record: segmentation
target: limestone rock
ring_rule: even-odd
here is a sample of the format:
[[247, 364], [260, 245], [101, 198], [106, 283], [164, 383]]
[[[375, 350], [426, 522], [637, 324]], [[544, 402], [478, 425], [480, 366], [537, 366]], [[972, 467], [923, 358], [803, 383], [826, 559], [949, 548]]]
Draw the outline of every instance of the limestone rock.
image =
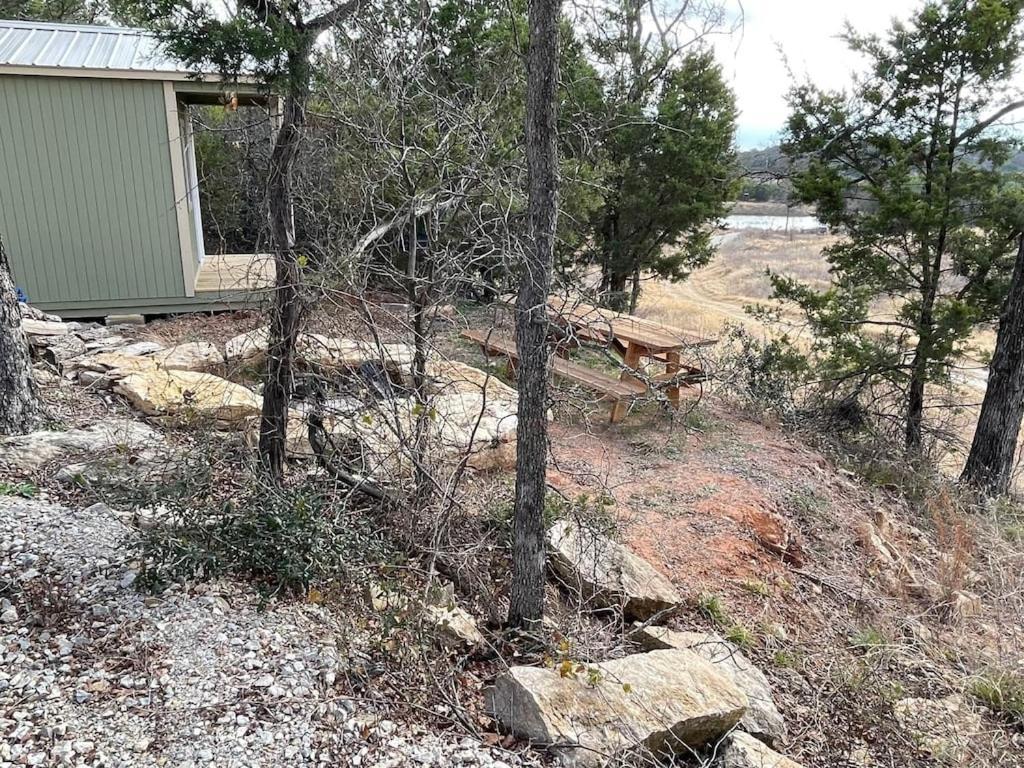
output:
[[911, 736], [921, 751], [937, 759], [961, 765], [969, 765], [971, 739], [982, 731], [981, 715], [973, 711], [964, 697], [957, 693], [940, 699], [910, 698], [901, 700], [893, 707], [897, 721]]
[[141, 356], [150, 355], [163, 349], [162, 345], [156, 342], [148, 341], [137, 341], [118, 348], [120, 353], [127, 356]]
[[22, 319], [22, 328], [31, 343], [43, 337], [60, 336], [69, 333], [70, 329], [68, 325], [60, 321], [55, 321], [32, 319]]
[[578, 674], [573, 666], [565, 675], [560, 668], [514, 667], [499, 677], [487, 696], [488, 710], [504, 730], [536, 743], [549, 744], [576, 765], [601, 765], [606, 758], [639, 749], [657, 753], [683, 752], [686, 746], [698, 746], [720, 737], [740, 720], [748, 703], [743, 693], [696, 654], [686, 650], [661, 650], [592, 665]]
[[154, 364], [168, 370], [184, 370], [204, 372], [213, 370], [223, 362], [223, 357], [214, 344], [200, 341], [180, 344], [155, 353], [151, 356]]
[[618, 543], [599, 533], [582, 527], [570, 520], [559, 520], [548, 531], [549, 561], [554, 570], [570, 589], [576, 590], [600, 607], [621, 607], [628, 618], [644, 620], [658, 612], [676, 607], [681, 601], [681, 597], [673, 585], [651, 565]]
[[224, 356], [229, 365], [258, 365], [265, 361], [266, 357], [269, 339], [269, 328], [263, 327], [234, 337], [226, 342]]
[[426, 374], [429, 380], [428, 389], [432, 394], [448, 394], [465, 393], [486, 396], [487, 400], [500, 402], [514, 410], [518, 401], [518, 392], [492, 374], [459, 361], [445, 360], [428, 360], [426, 366]]
[[137, 409], [149, 415], [191, 416], [213, 419], [222, 424], [235, 424], [259, 414], [261, 409], [261, 398], [245, 387], [210, 374], [188, 371], [169, 371], [157, 368], [130, 373], [116, 383], [115, 390], [127, 398]]
[[749, 707], [739, 724], [743, 730], [770, 745], [786, 741], [787, 733], [784, 720], [774, 701], [770, 684], [763, 672], [747, 659], [736, 645], [713, 633], [675, 631], [665, 627], [649, 626], [634, 632], [632, 636], [646, 650], [678, 648], [691, 650], [715, 666], [716, 671], [730, 679], [749, 698]]
[[91, 455], [117, 448], [132, 450], [151, 446], [161, 441], [160, 436], [146, 425], [133, 422], [113, 422], [96, 424], [86, 428], [63, 431], [42, 430], [19, 436], [0, 438], [0, 463], [24, 471], [36, 470], [52, 460], [75, 453], [87, 453]]
[[[514, 467], [516, 415], [498, 401], [486, 402], [482, 395], [453, 394], [433, 397], [426, 406], [426, 449], [431, 459], [441, 465], [459, 461], [465, 456], [469, 465], [478, 470]], [[325, 424], [336, 447], [361, 456], [361, 465], [347, 461], [360, 473], [390, 480], [410, 477], [413, 469], [410, 451], [411, 438], [415, 433], [417, 421], [424, 413], [414, 398], [395, 398], [358, 411], [325, 418]]]
[[741, 731], [737, 731], [730, 735], [715, 765], [721, 768], [801, 768], [800, 764], [782, 755], [775, 752], [763, 743], [750, 735]]
[[386, 343], [382, 344], [343, 338], [337, 338], [315, 333], [305, 333], [300, 335], [297, 346], [297, 354], [305, 362], [329, 369], [354, 369], [366, 363], [379, 362], [387, 369], [398, 371], [404, 366], [410, 366], [413, 360], [414, 349], [411, 345], [400, 343]]
[[97, 458], [93, 457], [86, 461], [70, 464], [63, 467], [56, 473], [55, 480], [61, 484], [88, 487], [123, 487], [129, 485], [168, 483], [179, 476], [180, 467], [173, 455], [164, 451], [144, 448], [129, 456], [117, 451], [112, 455]]
[[484, 643], [484, 638], [471, 614], [457, 605], [450, 604], [446, 605], [427, 605], [424, 609], [424, 616], [438, 631], [443, 642], [447, 645], [455, 647], [461, 646], [472, 647]]

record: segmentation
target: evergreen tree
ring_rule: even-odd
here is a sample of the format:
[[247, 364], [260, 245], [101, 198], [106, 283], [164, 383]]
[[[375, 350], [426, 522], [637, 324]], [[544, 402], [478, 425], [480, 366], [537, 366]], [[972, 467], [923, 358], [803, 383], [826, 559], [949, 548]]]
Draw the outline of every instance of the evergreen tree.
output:
[[621, 0], [610, 8], [606, 22], [591, 40], [604, 79], [600, 143], [603, 196], [593, 216], [593, 252], [584, 254], [587, 261], [600, 264], [602, 300], [612, 308], [635, 310], [644, 272], [668, 280], [681, 280], [712, 257], [711, 231], [737, 190], [733, 141], [736, 115], [735, 101], [711, 52], [703, 46], [702, 39], [721, 23], [718, 6], [708, 5], [699, 20], [680, 16], [675, 23], [687, 22], [688, 35], [697, 26], [696, 42], [679, 42], [672, 24], [654, 34], [643, 0]]
[[49, 22], [88, 24], [102, 23], [107, 13], [106, 3], [101, 0], [0, 0], [0, 18]]
[[816, 206], [818, 216], [843, 238], [824, 252], [833, 278], [828, 291], [817, 291], [792, 279], [773, 276], [776, 297], [796, 302], [808, 316], [822, 358], [821, 375], [850, 398], [882, 382], [888, 387], [881, 400], [899, 405], [898, 425], [910, 453], [921, 451], [927, 383], [946, 380], [976, 324], [992, 319], [1000, 304], [997, 279], [1012, 251], [1004, 218], [997, 215], [1003, 186], [1002, 169], [1016, 143], [994, 129], [998, 119], [1022, 104], [1009, 98], [1010, 80], [1021, 49], [1021, 0], [930, 0], [907, 23], [896, 22], [884, 38], [861, 35], [848, 28], [843, 38], [851, 49], [866, 56], [869, 65], [847, 91], [826, 91], [807, 83], [793, 87], [784, 150], [794, 165], [793, 190], [800, 201]]

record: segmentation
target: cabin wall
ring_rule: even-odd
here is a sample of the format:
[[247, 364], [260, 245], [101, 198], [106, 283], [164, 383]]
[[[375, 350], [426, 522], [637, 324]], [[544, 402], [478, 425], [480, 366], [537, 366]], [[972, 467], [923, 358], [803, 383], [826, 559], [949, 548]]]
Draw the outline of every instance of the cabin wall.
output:
[[33, 303], [45, 309], [104, 307], [168, 303], [186, 297], [172, 177], [164, 86], [159, 80], [129, 80], [0, 75], [0, 224], [0, 231], [12, 260], [15, 282]]

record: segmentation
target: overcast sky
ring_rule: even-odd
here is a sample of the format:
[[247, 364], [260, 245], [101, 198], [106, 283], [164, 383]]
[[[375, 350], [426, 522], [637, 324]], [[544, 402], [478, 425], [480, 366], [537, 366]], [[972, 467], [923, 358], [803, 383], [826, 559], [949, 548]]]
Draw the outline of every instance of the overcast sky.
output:
[[787, 115], [784, 97], [790, 82], [779, 49], [784, 52], [795, 72], [801, 75], [808, 72], [815, 82], [823, 86], [840, 87], [849, 81], [848, 74], [856, 68], [857, 61], [836, 38], [847, 19], [860, 31], [884, 32], [893, 17], [907, 18], [920, 4], [918, 0], [742, 0], [744, 21], [742, 29], [733, 36], [716, 40], [716, 50], [728, 77], [732, 80], [740, 111], [737, 140], [741, 149], [761, 147], [775, 142]]

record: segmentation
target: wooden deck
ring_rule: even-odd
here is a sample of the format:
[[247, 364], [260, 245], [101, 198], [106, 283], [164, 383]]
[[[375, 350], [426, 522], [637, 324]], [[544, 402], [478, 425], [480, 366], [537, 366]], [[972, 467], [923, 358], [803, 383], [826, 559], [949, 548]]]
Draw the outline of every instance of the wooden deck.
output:
[[274, 281], [274, 272], [273, 257], [265, 254], [232, 254], [230, 255], [210, 255], [205, 258], [196, 277], [195, 290], [196, 294], [209, 293], [227, 294], [238, 293], [248, 293], [271, 287]]

